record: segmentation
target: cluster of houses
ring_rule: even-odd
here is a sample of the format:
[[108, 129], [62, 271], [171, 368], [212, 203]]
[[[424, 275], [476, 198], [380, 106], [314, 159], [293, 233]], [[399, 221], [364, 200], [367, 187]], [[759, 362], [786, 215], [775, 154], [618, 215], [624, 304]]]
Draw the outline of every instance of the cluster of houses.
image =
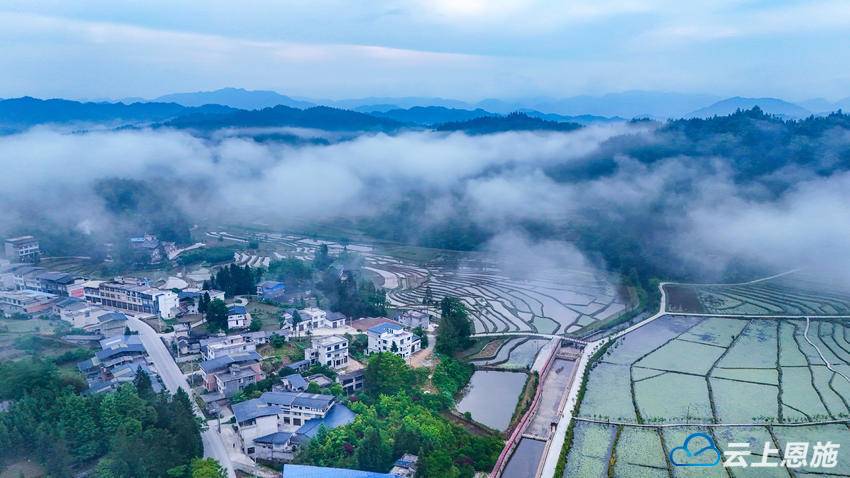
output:
[[[309, 344], [304, 349], [304, 358], [285, 365], [295, 372], [284, 376], [260, 397], [232, 404], [234, 425], [242, 452], [253, 458], [286, 462], [323, 426], [329, 429], [350, 423], [355, 415], [326, 390], [337, 384], [349, 395], [363, 389], [365, 382], [365, 370], [362, 364], [350, 357], [349, 333], [361, 333], [367, 336], [367, 354], [385, 352], [393, 353], [407, 359], [421, 348], [421, 339], [408, 329], [429, 326], [430, 319], [424, 313], [400, 314], [395, 319], [383, 318], [360, 319], [350, 323], [345, 316], [315, 307], [283, 311], [283, 327], [274, 333], [287, 340], [299, 337], [309, 338]], [[231, 402], [234, 396], [266, 378], [262, 365], [263, 361], [258, 349], [271, 339], [269, 332], [232, 332], [227, 335], [205, 337], [194, 343], [183, 343], [177, 353], [200, 354], [199, 374], [204, 392], [201, 397], [209, 412], [216, 414]], [[304, 373], [317, 365], [335, 373]], [[392, 476], [407, 476], [402, 469]]]
[[[226, 299], [223, 291], [192, 289], [185, 283], [178, 287], [170, 282], [155, 287], [148, 280], [131, 277], [117, 277], [110, 280], [91, 280], [66, 273], [51, 271], [37, 265], [39, 256], [38, 242], [30, 236], [5, 240], [5, 254], [9, 259], [0, 263], [0, 310], [29, 316], [54, 315], [80, 331], [65, 338], [99, 346], [95, 356], [77, 365], [89, 384], [89, 394], [112, 390], [144, 373], [148, 374], [155, 390], [162, 390], [162, 385], [138, 335], [127, 335], [128, 315], [142, 318], [179, 319], [170, 335], [177, 362], [198, 361], [196, 372], [202, 391], [200, 396], [210, 412], [219, 413], [237, 394], [267, 378], [258, 349], [273, 339], [310, 338], [302, 359], [286, 364], [293, 372], [283, 377], [260, 397], [231, 404], [234, 425], [242, 452], [257, 459], [287, 461], [323, 427], [330, 429], [352, 423], [355, 414], [326, 390], [337, 385], [350, 395], [364, 388], [364, 366], [350, 357], [349, 333], [361, 333], [367, 336], [367, 354], [389, 352], [408, 359], [421, 348], [420, 338], [410, 331], [418, 327], [427, 328], [430, 322], [429, 315], [414, 311], [399, 314], [393, 318], [367, 318], [350, 322], [344, 315], [314, 307], [283, 310], [280, 330], [248, 332], [253, 319], [244, 302], [229, 305], [227, 311], [228, 334], [210, 335], [193, 331], [193, 327], [202, 322], [201, 303]], [[130, 238], [130, 248], [156, 262], [165, 245], [152, 236]], [[257, 296], [261, 301], [282, 302], [287, 288], [280, 281], [262, 281], [257, 286]], [[416, 457], [405, 455], [387, 476], [406, 477], [415, 474]], [[285, 476], [306, 476], [309, 467], [287, 465]], [[334, 372], [308, 373], [316, 365]]]
[[258, 398], [237, 403], [232, 407], [244, 454], [257, 458], [278, 461], [286, 461], [292, 459], [296, 451], [314, 437], [322, 427], [331, 429], [354, 422], [355, 414], [331, 395], [300, 392], [273, 391], [264, 393]]
[[123, 384], [134, 381], [139, 373], [147, 373], [155, 393], [163, 389], [157, 373], [153, 370], [145, 348], [138, 335], [117, 335], [112, 337], [102, 339], [99, 343], [101, 350], [97, 352], [94, 357], [78, 363], [77, 368], [84, 376], [88, 384], [88, 393], [100, 393], [114, 390]]

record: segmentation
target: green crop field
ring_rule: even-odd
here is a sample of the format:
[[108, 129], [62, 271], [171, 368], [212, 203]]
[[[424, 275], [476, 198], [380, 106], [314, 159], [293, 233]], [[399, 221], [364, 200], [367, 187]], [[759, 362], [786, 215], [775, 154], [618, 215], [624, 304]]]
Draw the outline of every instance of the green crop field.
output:
[[[565, 477], [618, 476], [675, 477], [704, 476], [790, 476], [783, 468], [727, 473], [723, 468], [677, 467], [668, 462], [669, 449], [680, 445], [688, 434], [697, 431], [708, 433], [722, 450], [726, 443], [750, 442], [756, 460], [766, 440], [780, 450], [790, 441], [819, 441], [850, 444], [850, 328], [845, 319], [812, 319], [806, 334], [806, 319], [732, 318], [686, 316], [664, 316], [618, 339], [592, 367], [581, 404], [578, 409], [572, 444], [567, 452]], [[850, 476], [850, 459], [829, 472], [832, 476]], [[798, 476], [825, 476], [804, 468]]]
[[819, 279], [800, 272], [796, 272], [767, 280], [744, 284], [715, 285], [687, 284], [668, 284], [664, 286], [667, 297], [667, 311], [676, 313], [746, 315], [767, 315], [850, 316], [850, 290], [837, 289], [832, 285]]

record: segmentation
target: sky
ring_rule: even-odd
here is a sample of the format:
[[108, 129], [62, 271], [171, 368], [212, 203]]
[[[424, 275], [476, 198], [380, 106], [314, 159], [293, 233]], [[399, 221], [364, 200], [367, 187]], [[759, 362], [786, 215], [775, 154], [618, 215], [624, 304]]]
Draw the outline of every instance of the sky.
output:
[[233, 87], [275, 90], [289, 96], [333, 99], [373, 96], [438, 96], [462, 99], [556, 97], [638, 90], [708, 93], [725, 96], [776, 96], [791, 100], [823, 97], [833, 100], [850, 96], [850, 8], [843, 0], [774, 1], [762, 0], [374, 0], [367, 2], [317, 0], [298, 2], [283, 0], [126, 1], [90, 0], [85, 2], [5, 0], [0, 6], [0, 97], [34, 96], [96, 99], [134, 97], [150, 98], [169, 93]]

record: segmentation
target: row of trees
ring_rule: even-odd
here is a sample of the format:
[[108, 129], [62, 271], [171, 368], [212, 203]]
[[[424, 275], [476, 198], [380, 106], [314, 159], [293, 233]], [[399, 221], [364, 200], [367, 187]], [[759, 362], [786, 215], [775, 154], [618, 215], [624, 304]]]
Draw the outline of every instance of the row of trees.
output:
[[132, 476], [142, 478], [219, 478], [223, 476], [215, 464], [199, 459], [203, 451], [200, 434], [200, 424], [193, 413], [189, 396], [181, 389], [173, 397], [165, 392], [154, 393], [149, 376], [141, 372], [133, 384], [128, 383], [112, 393], [93, 395], [81, 395], [76, 383], [63, 377], [51, 362], [34, 359], [0, 363], [0, 399], [12, 401], [9, 410], [0, 414], [0, 459], [31, 459], [43, 465], [50, 476], [74, 476], [74, 468], [91, 467], [95, 478], [114, 478]]
[[328, 305], [331, 310], [342, 313], [349, 317], [370, 317], [383, 316], [387, 314], [386, 301], [386, 292], [381, 288], [377, 288], [371, 281], [358, 279], [355, 273], [347, 272], [341, 278], [336, 271], [330, 270], [325, 272], [322, 281], [317, 285], [329, 301]]
[[462, 301], [456, 297], [446, 296], [440, 301], [441, 315], [435, 348], [437, 352], [443, 354], [451, 356], [457, 352], [468, 348], [471, 344], [472, 325], [469, 319], [468, 313], [466, 308]]
[[215, 275], [210, 281], [205, 281], [203, 286], [204, 290], [214, 289], [224, 291], [228, 297], [239, 295], [247, 295], [256, 293], [256, 287], [263, 274], [263, 270], [259, 268], [253, 269], [248, 266], [240, 266], [235, 264], [231, 264], [218, 270]]

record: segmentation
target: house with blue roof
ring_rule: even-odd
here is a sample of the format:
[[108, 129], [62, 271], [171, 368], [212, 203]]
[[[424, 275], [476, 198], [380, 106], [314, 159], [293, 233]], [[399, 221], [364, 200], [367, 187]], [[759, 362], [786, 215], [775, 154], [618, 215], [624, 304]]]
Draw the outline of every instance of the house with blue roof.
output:
[[285, 478], [399, 478], [398, 476], [390, 473], [383, 473], [359, 470], [294, 464], [286, 464], [283, 468], [282, 477]]
[[368, 340], [367, 353], [371, 354], [375, 353], [390, 352], [406, 359], [421, 348], [421, 342], [419, 337], [406, 330], [400, 324], [389, 322], [384, 322], [367, 329], [367, 336]]
[[241, 329], [248, 328], [251, 323], [251, 314], [248, 312], [246, 307], [239, 305], [232, 305], [228, 307], [228, 315], [227, 319], [228, 329]]
[[282, 378], [282, 385], [285, 391], [294, 392], [301, 392], [305, 391], [308, 387], [308, 383], [301, 374], [295, 373], [286, 376]]
[[261, 368], [262, 357], [257, 352], [248, 352], [248, 353], [225, 355], [201, 362], [200, 369], [206, 391], [211, 392], [218, 392], [227, 397], [234, 395], [248, 386], [264, 379], [265, 375]]
[[280, 300], [284, 297], [286, 289], [285, 285], [283, 282], [267, 280], [259, 283], [256, 290], [257, 296], [262, 299], [273, 300]]
[[335, 398], [329, 395], [289, 392], [266, 392], [259, 398], [234, 404], [233, 409], [236, 424], [242, 443], [243, 451], [251, 457], [278, 461], [292, 459], [299, 447], [303, 446], [316, 436], [320, 428], [332, 429], [354, 422], [355, 414], [343, 404], [335, 403]]

